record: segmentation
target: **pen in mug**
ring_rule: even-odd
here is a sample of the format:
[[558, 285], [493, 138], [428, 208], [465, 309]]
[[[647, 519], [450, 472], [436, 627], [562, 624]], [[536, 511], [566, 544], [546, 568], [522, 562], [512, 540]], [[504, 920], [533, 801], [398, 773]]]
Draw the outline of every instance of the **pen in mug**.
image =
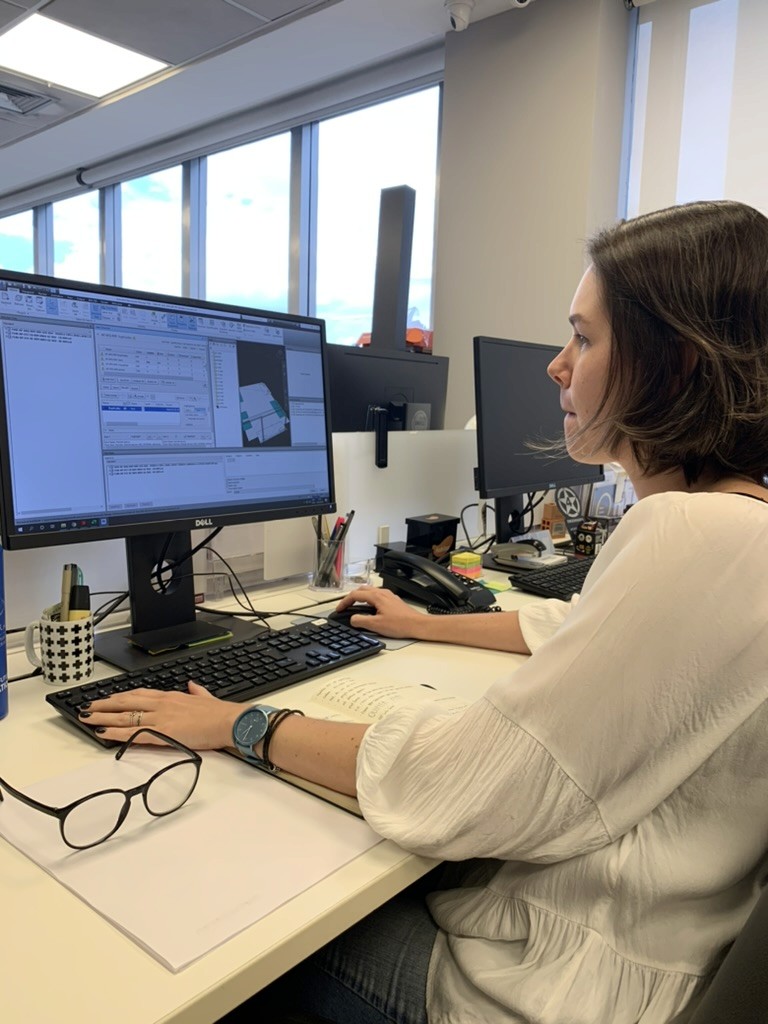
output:
[[318, 582], [323, 586], [327, 585], [331, 580], [331, 575], [334, 564], [337, 548], [336, 541], [344, 521], [343, 517], [339, 516], [329, 537], [322, 561], [318, 571]]
[[[328, 551], [319, 574], [319, 580], [323, 586], [331, 580], [331, 573], [336, 564], [337, 556], [342, 556], [342, 545], [345, 539], [351, 522], [355, 514], [353, 509], [346, 518], [340, 518], [337, 523], [328, 546]], [[337, 572], [340, 580], [341, 572]]]
[[319, 567], [322, 557], [322, 518], [320, 514], [315, 517], [312, 517], [313, 526], [316, 537], [316, 565]]
[[341, 579], [343, 572], [343, 567], [342, 563], [343, 555], [343, 545], [350, 527], [353, 518], [356, 513], [352, 509], [342, 524], [340, 535], [338, 539], [338, 545], [336, 557], [336, 571], [338, 579]]

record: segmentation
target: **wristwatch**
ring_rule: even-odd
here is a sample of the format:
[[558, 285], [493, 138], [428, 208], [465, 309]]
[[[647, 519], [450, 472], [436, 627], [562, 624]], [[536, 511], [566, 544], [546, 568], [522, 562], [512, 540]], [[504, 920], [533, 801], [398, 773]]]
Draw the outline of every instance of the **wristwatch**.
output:
[[267, 762], [254, 753], [253, 746], [265, 737], [269, 726], [269, 715], [277, 711], [275, 707], [264, 705], [254, 705], [243, 711], [234, 722], [232, 730], [232, 736], [233, 744], [244, 758], [251, 763], [263, 768], [268, 768]]

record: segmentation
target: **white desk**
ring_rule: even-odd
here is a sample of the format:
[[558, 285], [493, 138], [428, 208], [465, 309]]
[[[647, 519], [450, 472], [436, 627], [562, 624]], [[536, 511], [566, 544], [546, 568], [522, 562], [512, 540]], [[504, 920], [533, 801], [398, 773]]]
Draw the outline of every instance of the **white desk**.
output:
[[[3, 1021], [7, 1024], [35, 1024], [58, 1020], [97, 1024], [109, 1019], [112, 1024], [209, 1024], [424, 874], [435, 862], [405, 853], [392, 842], [384, 841], [176, 975], [165, 968], [46, 873], [0, 838], [0, 918], [3, 923], [3, 949], [0, 955], [0, 986]], [[115, 753], [92, 744], [45, 704], [44, 696], [51, 689], [38, 678], [10, 684], [8, 717], [0, 723], [0, 773], [19, 788]], [[509, 671], [521, 660], [519, 656], [443, 645], [420, 643], [379, 654], [380, 678], [396, 677], [427, 681], [439, 674], [440, 686], [470, 699], [478, 694], [478, 677], [488, 683]], [[243, 785], [241, 765], [224, 754], [207, 768], [205, 782], [210, 792], [231, 793], [233, 785]], [[282, 611], [318, 598], [313, 592], [297, 590], [258, 596], [258, 606]], [[500, 596], [504, 608], [517, 608], [533, 599], [513, 591]], [[9, 657], [10, 677], [25, 673], [27, 663], [21, 653]], [[215, 836], [205, 856], [213, 856], [227, 837]], [[303, 691], [317, 686], [316, 680], [300, 685]]]

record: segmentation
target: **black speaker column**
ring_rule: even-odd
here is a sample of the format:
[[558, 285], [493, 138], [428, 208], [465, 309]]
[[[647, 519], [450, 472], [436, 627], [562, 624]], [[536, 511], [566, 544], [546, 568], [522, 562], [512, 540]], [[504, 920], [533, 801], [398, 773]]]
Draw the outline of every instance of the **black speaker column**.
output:
[[381, 190], [379, 225], [372, 317], [371, 347], [377, 351], [384, 349], [405, 351], [413, 230], [416, 192], [413, 188], [404, 185]]

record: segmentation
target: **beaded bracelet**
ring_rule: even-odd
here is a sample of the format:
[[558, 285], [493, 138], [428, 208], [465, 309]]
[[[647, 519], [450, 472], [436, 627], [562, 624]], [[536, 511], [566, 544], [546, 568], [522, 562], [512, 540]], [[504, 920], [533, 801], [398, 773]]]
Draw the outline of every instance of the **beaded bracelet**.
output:
[[278, 726], [288, 717], [295, 715], [304, 716], [304, 712], [297, 709], [281, 709], [270, 718], [268, 728], [263, 741], [262, 752], [262, 758], [268, 771], [274, 772], [278, 771], [278, 767], [271, 762], [269, 758], [269, 749], [271, 741]]

